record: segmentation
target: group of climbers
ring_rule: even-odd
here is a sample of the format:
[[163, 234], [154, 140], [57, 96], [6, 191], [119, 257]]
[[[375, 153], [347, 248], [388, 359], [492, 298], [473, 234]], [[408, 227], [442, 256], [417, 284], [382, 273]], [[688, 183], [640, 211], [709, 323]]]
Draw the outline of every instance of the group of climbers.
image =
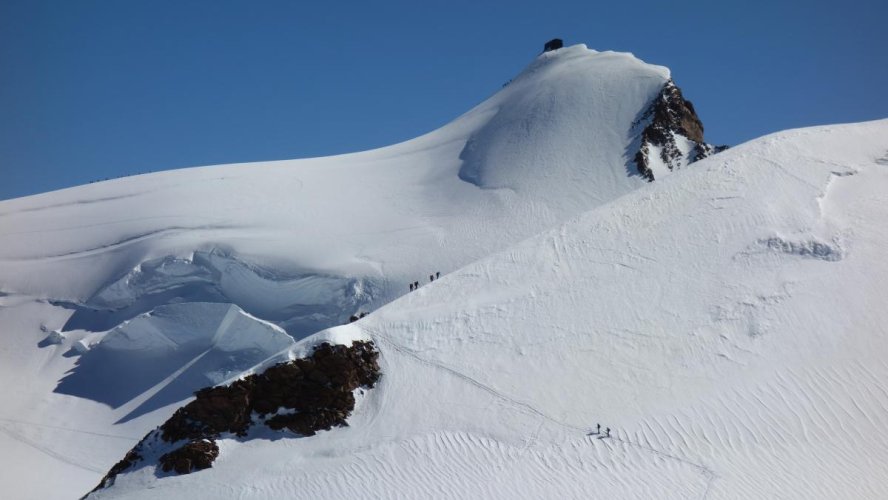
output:
[[365, 312], [359, 312], [359, 313], [352, 315], [349, 319], [349, 323], [355, 322], [356, 321], [364, 317], [369, 313]]
[[[420, 285], [420, 281], [414, 281], [413, 283], [409, 283], [409, 291], [413, 291], [418, 289]], [[429, 281], [431, 282], [435, 280], [436, 279], [440, 278], [440, 271], [439, 271], [429, 275]]]
[[[361, 312], [354, 314], [349, 317], [349, 323], [354, 322], [364, 317], [369, 313], [366, 312]], [[409, 291], [413, 291], [418, 289], [420, 285], [420, 281], [415, 281], [409, 284]], [[433, 274], [428, 275], [430, 283], [436, 279], [439, 279], [441, 274], [439, 270]]]

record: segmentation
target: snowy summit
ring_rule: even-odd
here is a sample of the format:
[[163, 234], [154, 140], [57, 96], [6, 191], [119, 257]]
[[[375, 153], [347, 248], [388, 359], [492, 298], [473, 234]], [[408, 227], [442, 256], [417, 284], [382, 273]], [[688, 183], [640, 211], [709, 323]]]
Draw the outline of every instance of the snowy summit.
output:
[[126, 178], [0, 202], [0, 376], [0, 490], [5, 498], [392, 498], [659, 498], [668, 499], [829, 498], [887, 498], [888, 409], [888, 315], [880, 305], [888, 277], [883, 251], [888, 245], [888, 120], [785, 131], [727, 149], [705, 143], [702, 122], [666, 69], [625, 54], [558, 44], [550, 46], [504, 88], [446, 126], [410, 141], [376, 150], [333, 157], [194, 168]]

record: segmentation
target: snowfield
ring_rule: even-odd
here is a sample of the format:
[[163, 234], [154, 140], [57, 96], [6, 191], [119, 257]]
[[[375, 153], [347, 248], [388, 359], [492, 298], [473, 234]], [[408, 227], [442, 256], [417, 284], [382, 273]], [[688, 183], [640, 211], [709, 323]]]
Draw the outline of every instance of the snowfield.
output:
[[[540, 56], [504, 90], [440, 130], [389, 148], [339, 157], [190, 169], [129, 178], [0, 203], [0, 398], [0, 490], [5, 498], [69, 498], [83, 496], [147, 432], [167, 419], [191, 392], [305, 353], [320, 342], [371, 339], [379, 349], [382, 380], [362, 394], [348, 426], [306, 437], [270, 432], [260, 440], [222, 439], [214, 468], [177, 477], [144, 467], [119, 475], [114, 485], [89, 498], [609, 498], [742, 499], [756, 498], [888, 498], [888, 363], [888, 313], [883, 306], [888, 274], [888, 230], [888, 120], [787, 131], [754, 140], [648, 183], [632, 170], [633, 124], [670, 76], [667, 70], [619, 53], [597, 52], [578, 45]], [[372, 313], [356, 323], [344, 324], [358, 310]], [[589, 433], [600, 423], [610, 436]]]

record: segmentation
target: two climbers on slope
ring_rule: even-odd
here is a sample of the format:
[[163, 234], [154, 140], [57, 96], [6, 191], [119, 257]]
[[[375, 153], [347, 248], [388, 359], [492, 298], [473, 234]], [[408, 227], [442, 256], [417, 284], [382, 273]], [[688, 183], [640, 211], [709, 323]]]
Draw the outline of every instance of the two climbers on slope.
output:
[[604, 434], [602, 434], [601, 429], [601, 424], [599, 423], [596, 427], [596, 431], [590, 431], [588, 435], [598, 435], [599, 439], [608, 438], [609, 438], [611, 434], [611, 430], [610, 427], [607, 427]]

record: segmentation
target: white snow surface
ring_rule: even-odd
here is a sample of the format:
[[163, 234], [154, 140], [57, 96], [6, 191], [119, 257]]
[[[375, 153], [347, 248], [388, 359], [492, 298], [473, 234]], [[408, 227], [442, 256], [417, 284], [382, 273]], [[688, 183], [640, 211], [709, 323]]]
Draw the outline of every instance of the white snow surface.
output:
[[[184, 476], [166, 476], [147, 466], [125, 474], [94, 498], [888, 498], [888, 387], [888, 314], [882, 306], [888, 272], [883, 254], [888, 242], [888, 120], [783, 132], [752, 141], [648, 184], [630, 170], [631, 124], [668, 79], [668, 71], [623, 54], [601, 53], [577, 46], [543, 54], [506, 88], [441, 130], [390, 148], [331, 158], [200, 168], [129, 178], [0, 203], [0, 376], [0, 490], [5, 498], [72, 498], [83, 494], [148, 431], [168, 418], [191, 390], [309, 352], [318, 342], [372, 338], [381, 352], [382, 380], [362, 395], [348, 426], [302, 438], [272, 432], [264, 440], [220, 440], [221, 453], [213, 468]], [[359, 309], [372, 312], [358, 322], [336, 327]], [[609, 439], [589, 434], [597, 422], [612, 429]], [[407, 283], [416, 280], [424, 286], [407, 294]]]
[[91, 345], [82, 354], [74, 371], [60, 380], [55, 392], [98, 401], [115, 408], [141, 402], [120, 420], [125, 421], [190, 397], [195, 388], [216, 385], [238, 377], [245, 371], [270, 360], [285, 361], [288, 349], [295, 344], [293, 339], [277, 326], [250, 316], [234, 305], [219, 303], [180, 303], [160, 306], [118, 326], [106, 334], [90, 335]]

